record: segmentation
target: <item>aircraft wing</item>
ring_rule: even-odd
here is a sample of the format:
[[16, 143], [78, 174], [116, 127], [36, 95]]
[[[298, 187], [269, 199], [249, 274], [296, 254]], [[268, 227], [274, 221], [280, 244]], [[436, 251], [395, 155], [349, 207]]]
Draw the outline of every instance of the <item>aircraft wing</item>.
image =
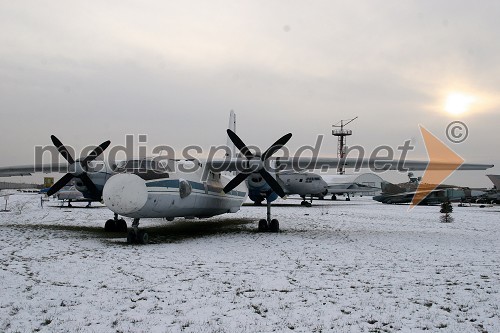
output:
[[329, 185], [328, 188], [328, 193], [332, 194], [337, 193], [370, 193], [378, 191], [382, 191], [381, 190], [380, 188], [366, 185], [353, 183], [346, 183], [348, 184], [340, 185], [337, 184], [333, 185]]
[[[294, 169], [314, 169], [337, 168], [340, 164], [347, 168], [369, 168], [373, 171], [395, 170], [402, 171], [414, 171], [430, 169], [431, 170], [454, 170], [457, 166], [444, 161], [434, 161], [429, 165], [429, 161], [422, 161], [410, 160], [402, 161], [398, 160], [368, 159], [346, 158], [345, 159], [320, 157], [316, 158], [304, 157], [296, 157], [283, 160], [277, 158], [276, 163], [278, 167], [282, 167]], [[485, 170], [495, 166], [491, 164], [478, 164], [464, 163], [457, 170]]]
[[[440, 162], [434, 161], [429, 165], [429, 161], [423, 161], [407, 160], [403, 162], [398, 160], [368, 159], [347, 158], [343, 159], [337, 158], [320, 157], [316, 158], [306, 157], [292, 157], [290, 158], [276, 158], [271, 160], [271, 164], [278, 170], [296, 170], [294, 171], [319, 169], [323, 170], [328, 169], [337, 169], [339, 165], [344, 165], [345, 168], [369, 168], [373, 171], [395, 170], [402, 171], [414, 171], [430, 169], [431, 170], [454, 170], [456, 166], [445, 161]], [[215, 172], [222, 171], [238, 171], [245, 170], [252, 161], [246, 159], [238, 158], [236, 159], [214, 159], [206, 161], [206, 165], [210, 170]], [[482, 164], [464, 163], [457, 170], [485, 170], [493, 167], [495, 165], [489, 164]]]
[[[387, 196], [391, 197], [395, 197], [403, 195], [406, 196], [410, 196], [412, 197], [416, 195], [418, 193], [423, 192], [425, 191], [409, 191], [407, 192], [398, 193], [396, 194], [391, 194]], [[448, 189], [435, 189], [433, 190], [425, 190], [426, 193], [428, 193], [427, 196], [432, 193], [438, 193], [446, 191]]]
[[380, 191], [380, 189], [375, 187], [369, 188], [349, 188], [345, 189], [335, 188], [330, 188], [329, 186], [328, 190], [328, 194], [334, 194], [353, 193], [372, 193], [378, 191]]
[[0, 167], [0, 177], [23, 176], [28, 176], [32, 174], [37, 172], [48, 173], [56, 172], [67, 173], [68, 169], [67, 164], [51, 163], [46, 164], [36, 164], [24, 165], [12, 166]]

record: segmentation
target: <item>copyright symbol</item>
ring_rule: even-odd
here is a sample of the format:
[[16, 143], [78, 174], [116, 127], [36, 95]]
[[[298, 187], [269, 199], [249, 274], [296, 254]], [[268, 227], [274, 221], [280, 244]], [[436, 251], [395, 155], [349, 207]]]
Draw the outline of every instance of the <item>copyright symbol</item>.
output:
[[463, 142], [467, 139], [469, 132], [468, 128], [465, 123], [464, 123], [460, 121], [454, 121], [449, 124], [448, 125], [446, 129], [446, 136], [450, 142], [457, 144]]

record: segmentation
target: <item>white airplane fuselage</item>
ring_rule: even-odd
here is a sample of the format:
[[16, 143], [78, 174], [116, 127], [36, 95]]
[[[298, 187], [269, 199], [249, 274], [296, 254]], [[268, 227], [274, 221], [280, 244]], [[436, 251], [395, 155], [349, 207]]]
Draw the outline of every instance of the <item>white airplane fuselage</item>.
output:
[[130, 173], [117, 174], [108, 179], [103, 189], [103, 200], [108, 208], [119, 215], [135, 218], [173, 218], [177, 217], [196, 218], [203, 218], [228, 213], [236, 213], [247, 198], [247, 187], [243, 184], [226, 194], [222, 190], [231, 179], [219, 173], [209, 172], [207, 180], [203, 180], [203, 170], [199, 168], [192, 172], [169, 172], [164, 178], [150, 179], [143, 179], [138, 175]]
[[278, 178], [281, 182], [283, 188], [287, 194], [297, 194], [301, 196], [314, 195], [326, 195], [328, 187], [327, 183], [323, 180], [321, 176], [313, 173], [299, 172], [293, 172], [289, 173], [279, 173]]

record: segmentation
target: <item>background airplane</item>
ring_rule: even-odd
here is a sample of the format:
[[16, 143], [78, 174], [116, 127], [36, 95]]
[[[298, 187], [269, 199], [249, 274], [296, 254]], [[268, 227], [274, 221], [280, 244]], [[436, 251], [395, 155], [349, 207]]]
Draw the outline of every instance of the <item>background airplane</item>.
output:
[[350, 201], [350, 194], [356, 194], [365, 195], [374, 194], [381, 191], [381, 185], [384, 179], [373, 173], [365, 173], [360, 175], [356, 174], [348, 175], [349, 174], [329, 175], [323, 175], [323, 179], [328, 183], [328, 193], [332, 195], [332, 200], [336, 200], [338, 195], [347, 195], [346, 200]]
[[493, 185], [494, 185], [492, 189], [487, 192], [482, 198], [485, 203], [489, 202], [494, 203], [500, 203], [500, 191], [499, 193], [500, 187], [500, 175], [487, 175], [488, 178], [492, 181]]
[[[454, 185], [449, 185], [441, 184], [436, 186], [435, 184], [428, 184], [427, 188], [430, 189], [429, 194], [419, 203], [422, 205], [433, 205], [442, 203], [447, 201], [456, 202], [471, 202], [485, 193], [483, 190], [473, 189], [466, 187], [462, 187]], [[414, 177], [413, 173], [409, 173], [409, 182], [396, 185], [388, 182], [382, 182], [382, 193], [373, 197], [374, 200], [387, 204], [403, 204], [410, 203], [417, 192], [416, 191], [421, 179], [420, 177]], [[425, 187], [421, 189], [425, 191]]]
[[62, 202], [62, 207], [67, 201], [67, 207], [72, 207], [72, 202], [87, 202], [87, 206], [85, 207], [89, 207], [91, 206], [91, 202], [96, 200], [85, 198], [82, 192], [76, 189], [76, 186], [73, 184], [69, 185], [66, 185], [55, 194], [56, 198]]
[[[276, 174], [276, 178], [284, 190], [287, 195], [299, 195], [303, 200], [300, 204], [307, 207], [311, 206], [313, 197], [324, 197], [328, 192], [328, 185], [320, 175], [309, 172], [303, 172], [283, 171]], [[306, 201], [306, 197], [310, 197], [310, 201]]]

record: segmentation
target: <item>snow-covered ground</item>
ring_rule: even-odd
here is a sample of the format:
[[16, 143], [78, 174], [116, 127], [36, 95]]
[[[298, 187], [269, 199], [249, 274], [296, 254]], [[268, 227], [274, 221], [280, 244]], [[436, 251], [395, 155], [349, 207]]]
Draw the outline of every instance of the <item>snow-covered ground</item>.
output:
[[113, 216], [107, 208], [55, 208], [56, 202], [46, 203], [41, 209], [39, 196], [24, 194], [9, 197], [9, 212], [0, 212], [0, 332], [179, 332], [260, 332], [287, 331], [291, 332], [352, 331], [377, 332], [381, 331], [500, 332], [500, 207], [454, 207], [454, 223], [439, 223], [439, 207], [419, 207], [408, 213], [408, 206], [383, 205], [366, 198], [355, 198], [350, 202], [316, 201], [312, 208], [301, 207], [299, 200], [280, 201], [272, 211], [281, 224], [280, 234], [256, 232], [256, 221], [265, 215], [265, 207], [243, 206], [240, 212], [204, 220], [143, 220], [140, 225], [148, 230], [152, 244], [144, 246], [126, 244], [125, 234], [107, 234], [103, 230], [104, 221]]

